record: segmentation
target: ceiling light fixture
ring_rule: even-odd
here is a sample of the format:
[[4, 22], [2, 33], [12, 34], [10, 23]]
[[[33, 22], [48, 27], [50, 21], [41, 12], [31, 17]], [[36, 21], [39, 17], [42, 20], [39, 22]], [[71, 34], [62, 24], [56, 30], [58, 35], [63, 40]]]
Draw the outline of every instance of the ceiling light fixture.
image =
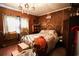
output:
[[25, 13], [29, 14], [33, 11], [35, 10], [35, 6], [34, 3], [26, 3], [24, 4], [19, 4], [19, 9], [23, 12], [21, 13]]

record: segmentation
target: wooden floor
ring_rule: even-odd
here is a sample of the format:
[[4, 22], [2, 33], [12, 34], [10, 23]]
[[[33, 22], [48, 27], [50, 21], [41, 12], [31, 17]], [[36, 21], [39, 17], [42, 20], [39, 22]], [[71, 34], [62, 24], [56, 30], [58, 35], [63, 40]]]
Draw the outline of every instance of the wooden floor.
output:
[[[0, 49], [0, 56], [11, 56], [12, 51], [19, 49], [17, 47], [17, 45], [12, 45], [14, 46], [10, 46], [5, 48]], [[65, 56], [66, 55], [65, 48], [61, 47], [62, 48], [56, 48], [55, 50], [51, 51], [52, 52], [48, 55], [50, 56]]]
[[8, 47], [2, 48], [0, 50], [0, 56], [11, 56], [11, 52], [18, 49], [17, 46], [18, 45], [13, 45]]
[[66, 52], [65, 48], [61, 47], [60, 48], [56, 48], [54, 51], [50, 51], [52, 52], [48, 55], [51, 56], [66, 56]]

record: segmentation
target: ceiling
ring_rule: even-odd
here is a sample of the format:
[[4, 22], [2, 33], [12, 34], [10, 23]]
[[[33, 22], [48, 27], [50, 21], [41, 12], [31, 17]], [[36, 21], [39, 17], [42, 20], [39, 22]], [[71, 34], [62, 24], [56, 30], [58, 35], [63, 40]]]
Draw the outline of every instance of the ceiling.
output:
[[[29, 4], [34, 4], [35, 8], [35, 10], [31, 10], [30, 9], [29, 14], [37, 16], [41, 16], [49, 13], [58, 11], [63, 9], [70, 8], [70, 4], [68, 3], [31, 3]], [[18, 7], [19, 4], [17, 3], [0, 3], [0, 6], [11, 9], [19, 11], [21, 11]], [[27, 12], [28, 12], [28, 11], [27, 10]]]

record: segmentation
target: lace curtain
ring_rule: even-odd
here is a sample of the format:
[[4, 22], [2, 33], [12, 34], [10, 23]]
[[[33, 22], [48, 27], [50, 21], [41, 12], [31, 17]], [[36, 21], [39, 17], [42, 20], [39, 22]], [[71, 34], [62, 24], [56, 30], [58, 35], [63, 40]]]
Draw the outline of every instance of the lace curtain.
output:
[[22, 32], [26, 31], [24, 32], [29, 32], [29, 20], [25, 18], [22, 18], [14, 16], [10, 16], [4, 15], [3, 25], [4, 33], [9, 33], [14, 32], [18, 33]]
[[4, 33], [13, 32], [20, 33], [20, 24], [19, 17], [11, 16], [9, 16], [5, 15], [4, 18], [3, 23]]

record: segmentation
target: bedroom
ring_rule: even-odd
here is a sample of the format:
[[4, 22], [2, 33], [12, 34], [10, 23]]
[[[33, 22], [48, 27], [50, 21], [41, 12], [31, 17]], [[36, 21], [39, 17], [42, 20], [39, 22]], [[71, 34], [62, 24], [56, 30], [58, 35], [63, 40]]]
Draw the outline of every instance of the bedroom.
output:
[[[76, 54], [71, 52], [70, 49], [72, 43], [69, 44], [70, 41], [66, 40], [70, 37], [67, 37], [66, 33], [68, 30], [68, 29], [66, 30], [67, 27], [65, 21], [69, 19], [70, 15], [71, 16], [77, 15], [76, 14], [78, 10], [77, 10], [79, 5], [75, 4], [63, 3], [35, 3], [37, 4], [33, 3], [27, 3], [23, 5], [24, 4], [10, 3], [0, 3], [0, 55], [3, 56], [13, 56], [18, 55], [16, 56], [21, 55], [21, 56], [23, 55], [28, 56], [29, 54], [33, 55], [37, 55], [35, 54], [39, 55], [37, 56], [45, 54], [47, 55], [56, 56], [54, 55], [60, 56], [72, 55]], [[39, 45], [44, 48], [40, 48], [39, 47], [37, 45]], [[30, 50], [34, 50], [35, 52], [34, 53]], [[68, 52], [70, 51], [70, 54], [67, 54], [67, 52]], [[53, 51], [53, 53], [49, 53], [52, 51]], [[37, 43], [38, 42], [43, 42], [41, 43]], [[74, 24], [76, 25], [76, 21]], [[39, 49], [37, 51], [37, 48], [39, 48]], [[42, 40], [46, 39], [45, 40], [45, 41]], [[38, 44], [36, 45], [35, 45], [36, 43]], [[73, 48], [72, 49], [74, 52]], [[64, 37], [66, 38], [63, 38]], [[43, 41], [40, 41], [41, 40]], [[35, 50], [34, 49], [35, 47]], [[42, 52], [39, 52], [40, 51]], [[61, 52], [63, 53], [60, 53]]]

